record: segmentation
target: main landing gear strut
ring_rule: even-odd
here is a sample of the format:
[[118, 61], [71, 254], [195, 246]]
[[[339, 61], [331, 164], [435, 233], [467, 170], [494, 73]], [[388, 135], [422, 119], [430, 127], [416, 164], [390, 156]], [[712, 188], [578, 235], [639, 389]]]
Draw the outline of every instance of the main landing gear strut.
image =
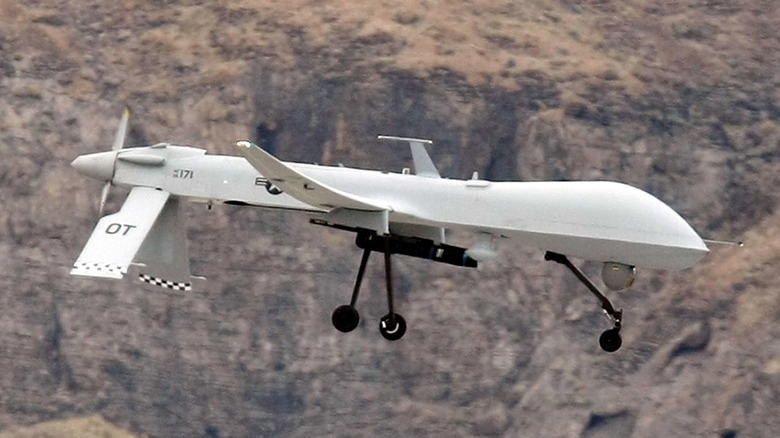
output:
[[[406, 322], [402, 316], [394, 311], [394, 300], [391, 255], [391, 239], [385, 239], [384, 256], [388, 305], [388, 314], [381, 318], [379, 328], [383, 337], [388, 340], [394, 341], [402, 338], [406, 331]], [[355, 329], [359, 323], [359, 315], [356, 306], [362, 280], [365, 273], [367, 263], [372, 249], [370, 245], [366, 245], [363, 254], [358, 271], [351, 299], [350, 304], [340, 306], [333, 311], [332, 322], [335, 328], [342, 332], [349, 332]], [[367, 236], [369, 240], [376, 236]]]
[[545, 255], [545, 260], [556, 262], [565, 266], [600, 300], [603, 309], [613, 324], [613, 328], [603, 332], [599, 339], [599, 344], [604, 351], [611, 352], [617, 351], [622, 346], [622, 339], [620, 335], [620, 331], [622, 323], [622, 310], [616, 310], [610, 301], [587, 276], [564, 255], [548, 251]]

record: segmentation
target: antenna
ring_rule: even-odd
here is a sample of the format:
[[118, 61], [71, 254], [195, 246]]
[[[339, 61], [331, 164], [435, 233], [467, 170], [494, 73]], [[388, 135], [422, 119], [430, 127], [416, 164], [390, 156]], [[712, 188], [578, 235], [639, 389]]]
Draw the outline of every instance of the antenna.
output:
[[414, 166], [415, 174], [422, 177], [435, 178], [439, 178], [441, 177], [429, 155], [425, 147], [426, 144], [432, 145], [433, 144], [432, 140], [392, 136], [379, 135], [378, 139], [382, 140], [401, 141], [405, 141], [409, 143], [411, 149]]

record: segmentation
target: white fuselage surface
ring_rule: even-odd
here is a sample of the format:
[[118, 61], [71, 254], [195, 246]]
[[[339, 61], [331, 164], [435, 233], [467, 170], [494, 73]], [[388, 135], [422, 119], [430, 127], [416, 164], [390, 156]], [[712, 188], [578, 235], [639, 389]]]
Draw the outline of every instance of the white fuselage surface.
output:
[[[612, 261], [645, 268], [679, 270], [694, 266], [709, 250], [693, 228], [671, 208], [650, 194], [625, 184], [610, 182], [497, 182], [432, 178], [406, 173], [391, 173], [342, 167], [284, 163], [298, 172], [339, 191], [389, 206], [389, 223], [462, 230], [510, 238], [522, 245], [593, 261]], [[186, 147], [163, 145], [122, 151], [122, 158], [114, 160], [113, 183], [125, 187], [144, 186], [165, 190], [173, 195], [203, 202], [231, 202], [266, 207], [308, 211], [316, 215], [327, 215], [327, 210], [306, 204], [284, 193], [274, 193], [262, 175], [242, 157], [207, 155], [203, 150]], [[154, 156], [164, 157], [163, 163], [155, 162]]]

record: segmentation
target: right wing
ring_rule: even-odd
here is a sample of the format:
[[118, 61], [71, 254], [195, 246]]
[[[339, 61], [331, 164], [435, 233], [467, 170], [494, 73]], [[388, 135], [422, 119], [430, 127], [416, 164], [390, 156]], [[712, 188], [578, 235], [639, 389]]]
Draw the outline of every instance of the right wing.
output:
[[391, 206], [369, 199], [353, 195], [331, 187], [315, 180], [299, 172], [249, 141], [240, 141], [236, 144], [241, 149], [249, 163], [266, 178], [285, 192], [304, 203], [327, 210], [342, 209], [379, 212], [392, 210]]

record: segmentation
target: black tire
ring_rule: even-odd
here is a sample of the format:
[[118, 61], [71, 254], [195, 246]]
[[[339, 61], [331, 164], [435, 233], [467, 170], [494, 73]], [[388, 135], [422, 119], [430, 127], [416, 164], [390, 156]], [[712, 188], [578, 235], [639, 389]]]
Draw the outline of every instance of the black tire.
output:
[[343, 305], [336, 308], [332, 314], [332, 322], [335, 328], [340, 331], [345, 333], [350, 332], [358, 326], [360, 320], [358, 311], [352, 305]]
[[391, 321], [390, 314], [386, 315], [380, 319], [380, 332], [385, 339], [392, 341], [401, 339], [405, 334], [407, 326], [406, 322], [400, 314], [396, 313], [394, 315], [394, 321]]
[[605, 331], [602, 333], [599, 339], [599, 344], [603, 350], [610, 353], [615, 352], [621, 347], [622, 343], [622, 338], [617, 328], [613, 328]]

